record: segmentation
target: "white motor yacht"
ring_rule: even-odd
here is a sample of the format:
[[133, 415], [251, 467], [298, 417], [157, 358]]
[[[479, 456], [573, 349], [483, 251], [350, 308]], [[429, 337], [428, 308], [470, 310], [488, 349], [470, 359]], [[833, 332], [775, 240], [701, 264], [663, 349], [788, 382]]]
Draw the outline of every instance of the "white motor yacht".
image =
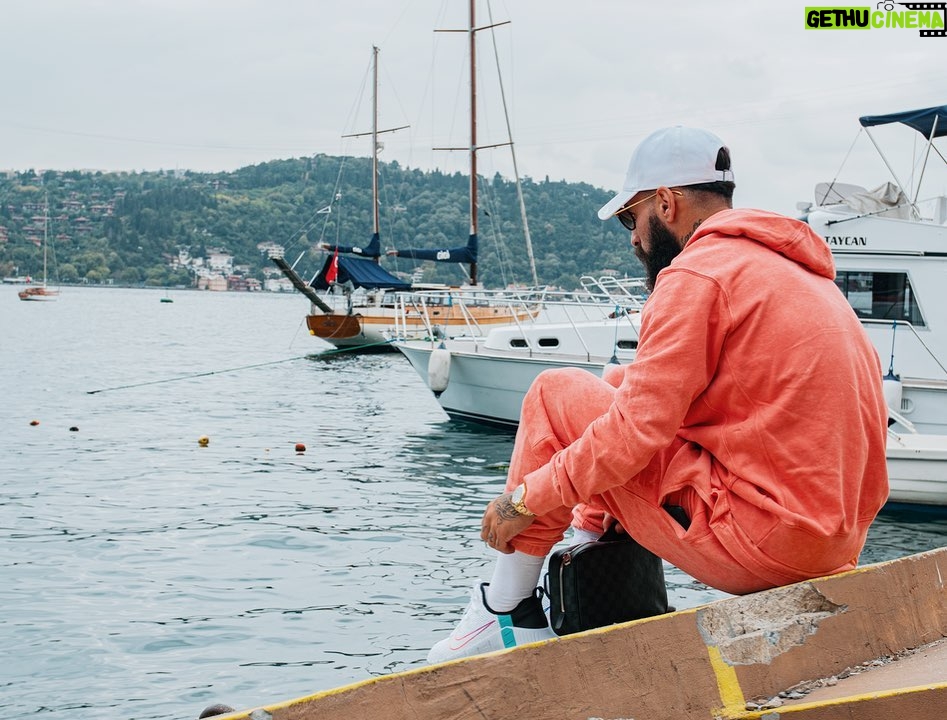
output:
[[[806, 221], [829, 243], [837, 265], [837, 284], [860, 318], [886, 368], [885, 388], [891, 414], [887, 449], [892, 502], [947, 505], [947, 271], [947, 195], [919, 199], [928, 160], [938, 158], [947, 168], [947, 161], [933, 141], [947, 134], [947, 106], [860, 118], [861, 130], [872, 140], [893, 179], [873, 191], [853, 184], [834, 182], [817, 184], [814, 201], [801, 206]], [[449, 417], [503, 426], [517, 425], [522, 399], [532, 380], [544, 369], [565, 365], [581, 367], [600, 375], [609, 363], [632, 361], [637, 343], [637, 311], [611, 286], [605, 294], [583, 293], [561, 300], [530, 322], [491, 330], [482, 338], [455, 339], [430, 334], [427, 340], [399, 340], [394, 343], [429, 385]], [[913, 165], [921, 168], [911, 189], [901, 183], [871, 133], [873, 126], [903, 124], [922, 134], [926, 145]]]

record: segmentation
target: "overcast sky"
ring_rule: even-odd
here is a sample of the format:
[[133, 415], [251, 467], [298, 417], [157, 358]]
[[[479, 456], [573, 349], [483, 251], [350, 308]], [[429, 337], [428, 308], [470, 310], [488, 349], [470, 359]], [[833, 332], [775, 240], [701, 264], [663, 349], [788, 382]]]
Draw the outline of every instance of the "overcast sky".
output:
[[[410, 125], [410, 129], [386, 136], [381, 159], [419, 168], [467, 171], [466, 154], [431, 149], [468, 145], [466, 35], [433, 32], [467, 27], [467, 0], [0, 0], [0, 169], [227, 170], [264, 161], [319, 153], [369, 155], [367, 139], [342, 140], [340, 135], [370, 129], [370, 92], [366, 86], [372, 45], [380, 46], [380, 126]], [[677, 0], [671, 4], [633, 0], [491, 0], [493, 21], [511, 21], [494, 31], [521, 176], [585, 182], [611, 190], [619, 188], [632, 148], [654, 128], [676, 124], [706, 126], [731, 145], [737, 184], [736, 204], [793, 213], [797, 201], [810, 198], [816, 182], [834, 179], [849, 151], [851, 155], [839, 180], [873, 187], [889, 178], [868, 138], [859, 134], [858, 116], [947, 104], [947, 38], [921, 38], [917, 30], [805, 31], [803, 0]], [[479, 143], [494, 144], [506, 139], [490, 32], [477, 33], [481, 83]], [[877, 130], [904, 182], [909, 183], [917, 133], [900, 126]], [[508, 149], [480, 152], [480, 173], [512, 175]], [[942, 175], [922, 190], [922, 197], [947, 190]], [[488, 24], [487, 2], [478, 0], [478, 24]]]

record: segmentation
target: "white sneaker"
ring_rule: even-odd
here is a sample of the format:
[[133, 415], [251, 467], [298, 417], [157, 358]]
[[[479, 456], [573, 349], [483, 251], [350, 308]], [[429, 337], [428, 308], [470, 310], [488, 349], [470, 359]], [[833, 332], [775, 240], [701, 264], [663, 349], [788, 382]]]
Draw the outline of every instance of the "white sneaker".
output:
[[558, 637], [550, 628], [542, 604], [542, 590], [537, 587], [532, 595], [521, 601], [513, 610], [506, 613], [496, 613], [487, 606], [484, 590], [488, 583], [475, 583], [471, 593], [471, 599], [458, 625], [447, 638], [434, 645], [427, 657], [427, 661], [432, 664], [507, 648], [538, 641]]

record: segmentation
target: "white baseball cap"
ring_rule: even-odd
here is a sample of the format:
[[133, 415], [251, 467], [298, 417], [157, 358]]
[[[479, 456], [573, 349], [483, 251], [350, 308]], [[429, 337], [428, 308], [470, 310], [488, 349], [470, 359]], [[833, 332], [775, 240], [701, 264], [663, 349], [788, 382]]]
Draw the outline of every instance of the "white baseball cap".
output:
[[597, 212], [601, 220], [609, 219], [636, 194], [644, 190], [654, 190], [661, 186], [674, 187], [721, 181], [733, 181], [734, 177], [730, 167], [718, 171], [716, 167], [719, 150], [726, 147], [720, 138], [709, 131], [681, 126], [676, 126], [656, 131], [643, 140], [634, 151], [629, 164], [622, 190]]

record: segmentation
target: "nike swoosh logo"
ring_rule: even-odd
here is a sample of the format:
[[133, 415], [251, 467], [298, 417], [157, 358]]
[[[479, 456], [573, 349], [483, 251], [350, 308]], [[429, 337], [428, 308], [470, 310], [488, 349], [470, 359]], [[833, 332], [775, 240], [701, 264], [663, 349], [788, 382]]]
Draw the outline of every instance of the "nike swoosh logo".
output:
[[451, 636], [450, 650], [455, 651], [461, 649], [490, 627], [495, 621], [491, 620], [485, 624], [473, 630], [462, 636], [456, 637]]

